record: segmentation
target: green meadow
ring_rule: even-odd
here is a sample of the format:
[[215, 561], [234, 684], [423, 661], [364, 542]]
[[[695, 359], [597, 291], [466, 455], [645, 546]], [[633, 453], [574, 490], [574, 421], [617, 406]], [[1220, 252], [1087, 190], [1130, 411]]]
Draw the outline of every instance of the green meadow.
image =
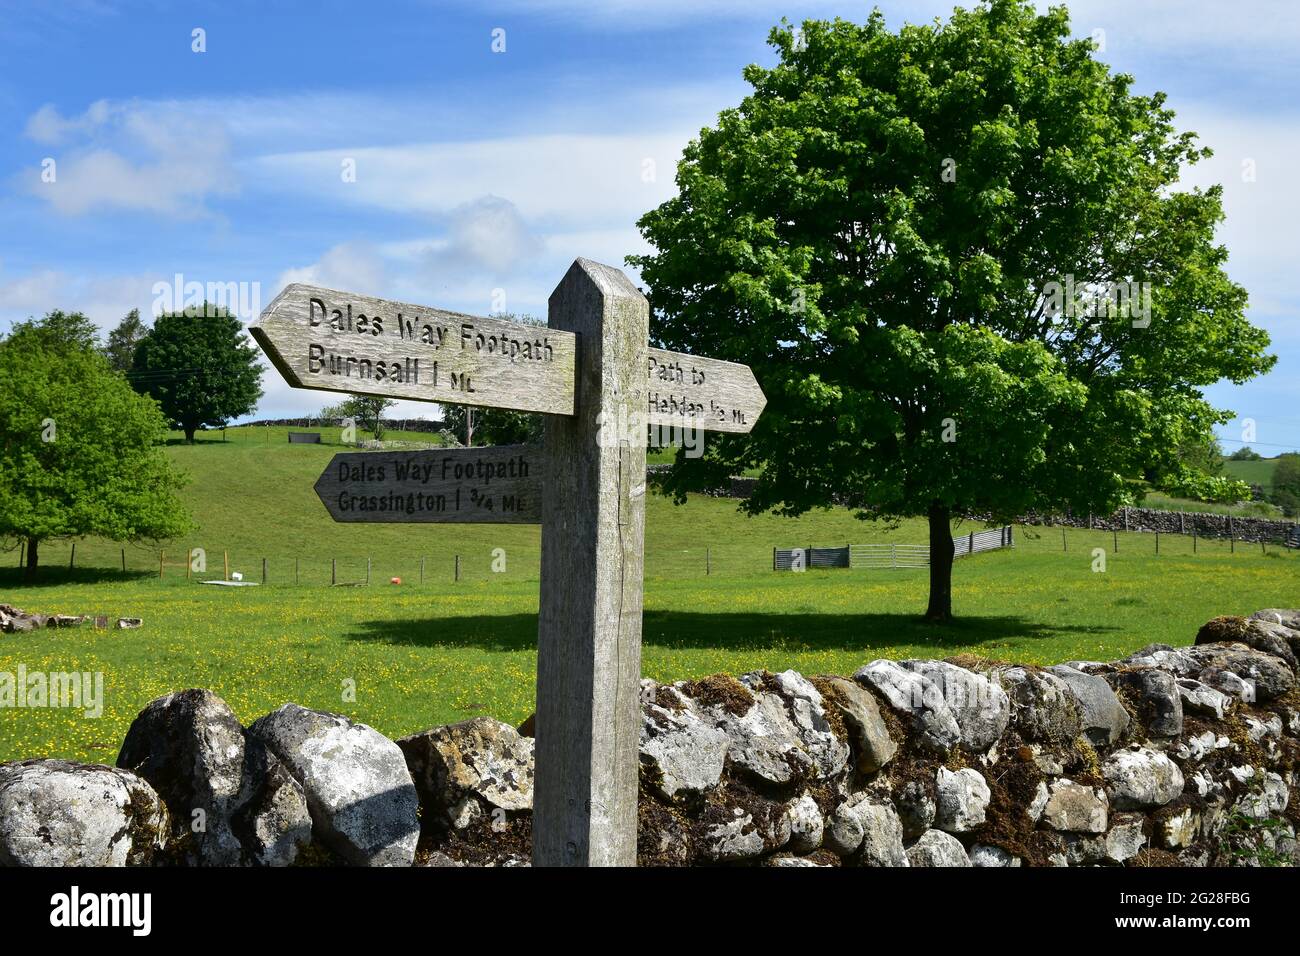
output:
[[[91, 719], [72, 709], [0, 709], [0, 760], [49, 755], [111, 763], [127, 726], [147, 701], [169, 691], [201, 686], [219, 692], [246, 722], [288, 701], [348, 714], [394, 736], [483, 714], [518, 723], [533, 711], [540, 529], [531, 526], [343, 525], [332, 523], [311, 487], [339, 445], [287, 445], [283, 429], [231, 429], [167, 451], [193, 478], [184, 493], [200, 529], [185, 539], [150, 547], [93, 540], [77, 541], [74, 566], [68, 541], [45, 544], [39, 583], [23, 585], [16, 551], [0, 553], [0, 600], [32, 611], [143, 618], [136, 630], [82, 628], [0, 636], [0, 672], [99, 672], [104, 676], [104, 713]], [[859, 521], [842, 508], [796, 518], [744, 517], [732, 501], [695, 496], [682, 507], [654, 495], [647, 500], [643, 673], [661, 681], [762, 668], [846, 674], [877, 657], [946, 656], [961, 652], [1032, 663], [1115, 658], [1151, 642], [1188, 644], [1209, 617], [1300, 604], [1300, 553], [1269, 547], [1190, 539], [1155, 535], [1015, 527], [1015, 549], [960, 559], [954, 572], [954, 626], [938, 627], [918, 621], [926, 600], [926, 570], [815, 570], [800, 574], [771, 571], [772, 547], [926, 542], [924, 523], [910, 520], [893, 527]], [[199, 583], [220, 578], [224, 559], [256, 587], [230, 588]], [[206, 553], [206, 571], [186, 577], [184, 555], [194, 547]]]

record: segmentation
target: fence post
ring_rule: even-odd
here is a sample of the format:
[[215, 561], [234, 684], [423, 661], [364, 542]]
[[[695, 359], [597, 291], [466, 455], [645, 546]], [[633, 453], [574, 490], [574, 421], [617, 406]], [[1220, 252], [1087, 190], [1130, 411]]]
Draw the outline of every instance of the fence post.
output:
[[262, 584], [265, 585], [267, 580], [267, 561], [266, 557], [262, 557]]
[[1117, 554], [1119, 550], [1118, 545], [1117, 529], [1112, 528], [1113, 540], [1113, 553]]
[[454, 581], [459, 583], [460, 577], [460, 554], [455, 555], [454, 570]]
[[706, 546], [706, 576], [711, 575], [711, 549]]
[[974, 540], [975, 534], [973, 531], [969, 533], [968, 546], [968, 556], [973, 556], [974, 552]]
[[165, 553], [164, 551], [160, 550], [159, 576], [161, 580], [163, 576]]
[[125, 550], [123, 547], [121, 550], [121, 558], [122, 570], [125, 574], [126, 570], [126, 563]]
[[425, 559], [422, 555], [420, 559], [419, 576], [419, 583], [423, 584], [424, 577], [425, 563]]
[[229, 581], [230, 579], [230, 571], [229, 566], [228, 551], [223, 551], [224, 580]]
[[74, 540], [72, 543], [71, 550], [69, 567], [71, 571], [75, 566], [75, 555], [76, 543]]
[[1155, 552], [1158, 556], [1160, 545], [1160, 532], [1157, 530], [1155, 533]]
[[772, 570], [775, 571], [777, 570], [777, 548], [774, 546], [772, 556]]
[[1066, 537], [1066, 531], [1064, 526], [1062, 526], [1061, 531], [1062, 533], [1063, 551], [1064, 552], [1068, 551], [1068, 547]]
[[1196, 554], [1197, 552], [1197, 533], [1194, 527], [1192, 534], [1193, 542], [1193, 553]]
[[337, 584], [337, 558], [331, 558], [331, 584], [332, 586]]
[[891, 569], [897, 569], [897, 554], [896, 550], [897, 546], [896, 543], [891, 543]]

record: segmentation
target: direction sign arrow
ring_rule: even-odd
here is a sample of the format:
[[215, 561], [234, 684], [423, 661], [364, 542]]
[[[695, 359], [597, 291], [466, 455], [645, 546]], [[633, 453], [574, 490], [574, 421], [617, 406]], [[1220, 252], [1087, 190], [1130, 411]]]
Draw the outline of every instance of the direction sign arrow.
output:
[[295, 283], [284, 288], [249, 331], [291, 386], [323, 390], [567, 415], [573, 414], [575, 335], [545, 327], [468, 315]]
[[335, 522], [449, 523], [539, 523], [541, 519], [542, 451], [536, 446], [517, 445], [393, 452], [360, 452], [336, 454], [313, 487]]
[[648, 421], [652, 424], [741, 433], [749, 432], [765, 407], [766, 399], [749, 367], [726, 361], [649, 348], [647, 362], [649, 378], [647, 391]]

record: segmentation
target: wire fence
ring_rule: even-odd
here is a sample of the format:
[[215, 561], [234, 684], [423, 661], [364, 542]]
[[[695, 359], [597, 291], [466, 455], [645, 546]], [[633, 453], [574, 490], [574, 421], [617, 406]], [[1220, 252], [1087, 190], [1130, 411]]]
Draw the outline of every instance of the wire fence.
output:
[[[329, 587], [388, 586], [396, 578], [404, 586], [441, 587], [472, 582], [537, 581], [540, 577], [540, 535], [496, 547], [476, 541], [454, 539], [397, 549], [387, 546], [368, 554], [358, 549], [354, 535], [341, 539], [338, 553], [322, 548], [293, 551], [288, 543], [279, 553], [266, 553], [255, 545], [225, 549], [197, 549], [185, 543], [121, 545], [99, 539], [40, 543], [41, 579], [52, 582], [67, 579], [71, 568], [74, 580], [150, 578], [171, 584], [240, 578], [245, 582], [275, 586]], [[664, 580], [751, 577], [776, 569], [790, 569], [793, 552], [803, 550], [806, 568], [892, 569], [902, 572], [928, 567], [928, 546], [886, 539], [824, 547], [811, 543], [799, 549], [774, 549], [759, 535], [680, 546], [648, 541], [645, 553], [645, 577]], [[1028, 525], [954, 534], [956, 557], [993, 550], [1064, 554], [1067, 558], [1088, 557], [1099, 547], [1109, 556], [1144, 559], [1211, 556], [1300, 557], [1292, 547], [1220, 537]], [[0, 573], [9, 583], [20, 584], [26, 547], [16, 546], [0, 551]]]

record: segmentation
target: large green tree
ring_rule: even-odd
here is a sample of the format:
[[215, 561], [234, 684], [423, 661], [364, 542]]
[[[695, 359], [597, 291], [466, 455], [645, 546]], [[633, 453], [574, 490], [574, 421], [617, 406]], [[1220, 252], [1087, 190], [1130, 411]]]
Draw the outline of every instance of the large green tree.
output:
[[677, 170], [678, 195], [640, 219], [653, 253], [632, 258], [650, 289], [653, 334], [662, 345], [751, 364], [770, 402], [750, 436], [712, 436], [703, 459], [680, 458], [664, 484], [678, 496], [743, 468], [763, 466], [747, 510], [791, 514], [848, 499], [865, 518], [928, 517], [931, 556], [929, 619], [951, 617], [952, 521], [967, 513], [1005, 519], [1031, 508], [1104, 512], [1129, 497], [1133, 480], [1177, 470], [1180, 450], [1229, 418], [1202, 398], [1202, 387], [1224, 378], [1240, 382], [1272, 366], [1267, 336], [1245, 320], [1246, 292], [1227, 277], [1213, 230], [1222, 217], [1221, 189], [1178, 189], [1179, 173], [1205, 155], [1192, 134], [1176, 130], [1163, 94], [1137, 94], [1130, 76], [1110, 73], [1088, 40], [1072, 40], [1064, 8], [1038, 15], [1028, 2], [997, 0], [939, 22], [890, 31], [878, 10], [862, 25], [839, 20], [778, 27], [769, 36], [779, 62], [744, 70], [753, 92], [688, 145]]
[[156, 399], [167, 417], [183, 430], [187, 441], [192, 441], [198, 428], [223, 424], [232, 418], [253, 412], [262, 393], [260, 381], [262, 372], [256, 348], [250, 345], [240, 321], [223, 308], [205, 303], [202, 308], [160, 315], [136, 346], [130, 378], [138, 389]]
[[22, 324], [0, 344], [0, 479], [0, 537], [26, 541], [26, 576], [35, 576], [39, 561], [39, 545], [46, 540], [94, 535], [125, 541], [173, 537], [191, 528], [191, 522], [175, 493], [185, 481], [160, 448], [166, 436], [166, 420], [154, 401], [137, 393], [83, 337], [66, 338], [62, 313], [53, 313], [42, 322]]

